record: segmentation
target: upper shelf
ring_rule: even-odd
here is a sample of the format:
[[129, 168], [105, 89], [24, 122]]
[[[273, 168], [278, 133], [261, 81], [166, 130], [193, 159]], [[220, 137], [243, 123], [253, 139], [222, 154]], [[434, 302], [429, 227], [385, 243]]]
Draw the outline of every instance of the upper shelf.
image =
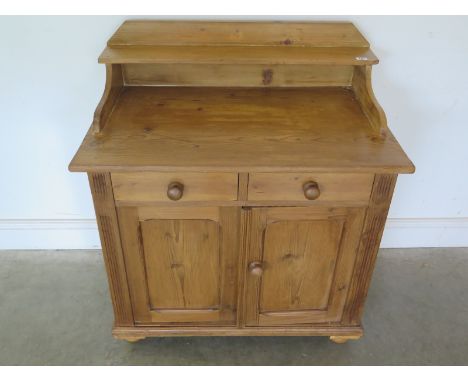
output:
[[363, 65], [377, 64], [378, 59], [369, 48], [369, 44], [352, 23], [338, 22], [334, 23], [248, 22], [206, 22], [154, 21], [136, 20], [125, 22], [109, 40], [106, 48], [99, 58], [99, 63], [166, 63], [229, 64], [316, 64]]
[[288, 22], [231, 22], [175, 21], [135, 20], [125, 21], [108, 42], [108, 47], [149, 46], [198, 46], [202, 45], [217, 46], [273, 46], [286, 45], [319, 48], [345, 47], [354, 48], [369, 48], [369, 43], [351, 22], [320, 22], [310, 23]]

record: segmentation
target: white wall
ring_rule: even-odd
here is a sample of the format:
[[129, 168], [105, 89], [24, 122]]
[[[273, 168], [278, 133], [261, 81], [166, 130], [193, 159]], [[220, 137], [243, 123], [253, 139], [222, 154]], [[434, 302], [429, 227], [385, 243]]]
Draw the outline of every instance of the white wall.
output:
[[[0, 71], [1, 75], [0, 102], [0, 248], [99, 248], [99, 243], [86, 175], [67, 172], [67, 167], [90, 124], [95, 107], [102, 94], [105, 78], [104, 66], [97, 64], [97, 58], [109, 37], [126, 17], [0, 17]], [[416, 175], [400, 175], [383, 242], [385, 247], [442, 246], [468, 246], [468, 17], [360, 17], [320, 17], [333, 20], [343, 19], [353, 21], [368, 39], [381, 62], [374, 70], [374, 90], [387, 115], [390, 127], [417, 167]], [[318, 19], [303, 17], [295, 19]]]

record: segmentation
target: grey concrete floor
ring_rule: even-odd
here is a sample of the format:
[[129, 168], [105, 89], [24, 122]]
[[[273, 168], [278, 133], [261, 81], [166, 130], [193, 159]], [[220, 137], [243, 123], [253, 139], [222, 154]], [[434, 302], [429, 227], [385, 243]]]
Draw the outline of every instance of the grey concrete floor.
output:
[[313, 337], [249, 337], [152, 338], [133, 344], [113, 339], [110, 332], [113, 318], [102, 260], [99, 251], [0, 251], [0, 364], [5, 365], [431, 365], [457, 365], [468, 364], [468, 248], [454, 249], [419, 249], [381, 250], [369, 295], [364, 318], [365, 335], [361, 340], [339, 345], [331, 343], [327, 338]]

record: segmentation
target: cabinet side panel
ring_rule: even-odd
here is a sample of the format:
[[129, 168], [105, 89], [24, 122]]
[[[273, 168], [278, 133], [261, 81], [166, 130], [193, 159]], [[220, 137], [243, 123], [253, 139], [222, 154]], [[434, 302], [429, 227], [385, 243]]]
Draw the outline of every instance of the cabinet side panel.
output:
[[373, 92], [371, 78], [372, 66], [365, 66], [361, 67], [355, 66], [352, 83], [352, 87], [355, 95], [364, 113], [367, 117], [375, 133], [384, 135], [385, 131], [387, 128], [387, 121], [386, 116], [382, 108], [379, 104]]
[[96, 134], [101, 133], [123, 88], [123, 78], [121, 65], [111, 64], [106, 64], [106, 81], [104, 93], [95, 111], [92, 127], [93, 133]]
[[124, 260], [121, 246], [120, 235], [115, 207], [110, 175], [109, 173], [88, 173], [88, 176], [94, 204], [97, 219], [103, 254], [114, 312], [116, 326], [133, 326], [134, 323], [128, 287]]
[[381, 240], [397, 177], [397, 174], [377, 174], [375, 177], [369, 205], [364, 224], [357, 256], [347, 300], [342, 321], [343, 324], [359, 325], [363, 312], [364, 305]]

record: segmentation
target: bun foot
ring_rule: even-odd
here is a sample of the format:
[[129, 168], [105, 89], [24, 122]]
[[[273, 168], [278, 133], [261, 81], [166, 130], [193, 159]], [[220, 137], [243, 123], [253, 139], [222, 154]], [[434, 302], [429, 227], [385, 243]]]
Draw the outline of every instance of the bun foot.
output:
[[124, 340], [130, 343], [134, 343], [144, 339], [147, 337], [141, 336], [117, 336], [119, 337], [115, 337], [120, 340]]
[[360, 338], [361, 336], [356, 335], [354, 336], [330, 336], [330, 340], [335, 343], [339, 344], [343, 344], [347, 342], [349, 340], [356, 340]]

